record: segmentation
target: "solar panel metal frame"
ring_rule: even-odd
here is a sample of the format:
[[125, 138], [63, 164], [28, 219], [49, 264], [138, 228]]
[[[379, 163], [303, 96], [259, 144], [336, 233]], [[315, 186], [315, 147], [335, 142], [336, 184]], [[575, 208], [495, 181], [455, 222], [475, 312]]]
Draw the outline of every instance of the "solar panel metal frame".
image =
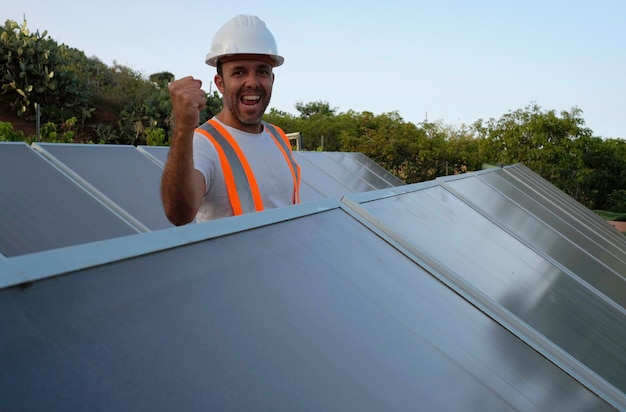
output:
[[169, 151], [169, 146], [157, 146], [137, 145], [136, 149], [150, 157], [156, 161], [162, 168], [166, 162]]

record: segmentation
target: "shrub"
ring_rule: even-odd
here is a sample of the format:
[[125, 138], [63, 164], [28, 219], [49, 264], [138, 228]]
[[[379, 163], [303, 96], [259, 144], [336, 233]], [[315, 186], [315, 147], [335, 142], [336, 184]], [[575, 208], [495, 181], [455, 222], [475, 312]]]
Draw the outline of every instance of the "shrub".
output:
[[24, 141], [25, 137], [23, 132], [14, 130], [12, 123], [8, 122], [0, 122], [0, 141]]

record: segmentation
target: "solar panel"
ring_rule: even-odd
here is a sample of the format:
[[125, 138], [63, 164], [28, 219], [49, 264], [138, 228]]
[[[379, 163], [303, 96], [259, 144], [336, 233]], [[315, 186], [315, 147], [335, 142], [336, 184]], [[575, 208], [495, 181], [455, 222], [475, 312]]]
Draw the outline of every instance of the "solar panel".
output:
[[[563, 222], [558, 215], [552, 214], [541, 205], [533, 201], [493, 173], [479, 175], [447, 181], [445, 187], [450, 188], [490, 218], [490, 219], [546, 258], [559, 264], [561, 268], [578, 275], [582, 279], [622, 306], [626, 308], [626, 282], [621, 274], [626, 273], [626, 263], [618, 259], [601, 246], [589, 240], [567, 223]], [[495, 186], [486, 185], [486, 181]]]
[[8, 257], [132, 234], [138, 232], [112, 210], [79, 187], [63, 173], [24, 143], [0, 142], [0, 209], [2, 217], [0, 221], [0, 254]]
[[[523, 329], [529, 327], [529, 333], [536, 334], [541, 351], [576, 369], [577, 373], [622, 396], [626, 386], [623, 373], [626, 368], [626, 353], [623, 349], [626, 342], [626, 316], [623, 308], [605, 296], [549, 261], [470, 206], [436, 183], [430, 186], [420, 185], [398, 188], [397, 196], [390, 196], [387, 190], [385, 198], [376, 198], [376, 193], [355, 195], [355, 199], [370, 218], [370, 223], [380, 225], [402, 244], [442, 271], [443, 277], [449, 284], [462, 290], [495, 313], [511, 314], [511, 321], [520, 320], [515, 327]], [[572, 364], [568, 362], [570, 358], [577, 360]]]
[[44, 154], [66, 166], [87, 182], [101, 194], [113, 202], [150, 230], [156, 230], [174, 226], [168, 220], [163, 211], [160, 198], [160, 180], [162, 172], [162, 168], [133, 147], [128, 145], [96, 145], [39, 143], [33, 146]]
[[361, 153], [350, 153], [350, 156], [354, 158], [358, 162], [362, 164], [369, 169], [389, 183], [390, 186], [400, 186], [406, 183], [388, 171], [368, 157]]
[[626, 238], [598, 216], [552, 185], [522, 165], [516, 165], [516, 167], [507, 167], [502, 172], [498, 172], [505, 179], [518, 187], [538, 202], [550, 209], [590, 238], [599, 243], [611, 242], [612, 246], [610, 246], [612, 253], [626, 254]]
[[334, 176], [329, 172], [319, 168], [318, 166], [311, 162], [304, 152], [294, 152], [294, 156], [301, 169], [301, 180], [310, 186], [316, 191], [323, 194], [326, 197], [339, 197], [352, 192], [347, 183], [342, 182], [339, 180], [339, 176]]
[[[347, 158], [344, 156], [330, 156], [323, 152], [299, 152], [305, 159], [313, 164], [326, 173], [332, 176], [338, 181], [348, 188], [350, 192], [345, 192], [342, 194], [370, 191], [378, 188], [359, 175], [350, 170], [340, 163], [341, 159]], [[379, 180], [377, 183], [381, 183]]]
[[[538, 198], [535, 190], [531, 190], [525, 185], [516, 180], [501, 173], [479, 175], [478, 177], [503, 193], [524, 203], [529, 211], [541, 218], [565, 236], [575, 242], [582, 241], [596, 244], [607, 252], [615, 255], [622, 263], [626, 262], [626, 238], [617, 231], [605, 221], [588, 209], [578, 211], [576, 218], [572, 218], [568, 213], [558, 209], [551, 203]], [[580, 206], [573, 198], [565, 197], [561, 200], [561, 204], [565, 204]], [[594, 230], [579, 229], [581, 219], [587, 221], [587, 225], [594, 228]]]
[[203, 223], [152, 231], [147, 217], [163, 212], [157, 192], [167, 147], [34, 144], [39, 152], [22, 143], [0, 144], [0, 282], [0, 330], [11, 332], [0, 335], [0, 409], [33, 410], [109, 409], [154, 410], [480, 410], [626, 410], [626, 298], [626, 240], [614, 228], [524, 166], [517, 165], [407, 185], [359, 153], [294, 152], [302, 168], [304, 204]]
[[[44, 156], [59, 170], [56, 172], [69, 179], [89, 193], [105, 208], [131, 226], [133, 231], [147, 231], [173, 227], [164, 214], [160, 199], [160, 182], [163, 164], [166, 160], [169, 147], [145, 146], [137, 147], [121, 145], [88, 145], [45, 143], [36, 143], [31, 146]], [[345, 156], [327, 155], [316, 152], [309, 156], [303, 152], [295, 152], [302, 168], [301, 191], [301, 201], [306, 202], [353, 193], [365, 187], [370, 191], [373, 187], [347, 168], [347, 157], [355, 157], [353, 153]], [[0, 259], [4, 254], [11, 256], [25, 252], [39, 251], [51, 246], [36, 246], [45, 243], [45, 236], [33, 243], [28, 237], [31, 230], [23, 230], [32, 208], [19, 205], [20, 213], [24, 214], [24, 221], [13, 231], [5, 231], [7, 238], [11, 233], [12, 239], [10, 243], [14, 246], [5, 246], [6, 252], [0, 249]], [[105, 229], [102, 235], [91, 234], [84, 237], [73, 235], [76, 239], [97, 240], [110, 237], [110, 230], [117, 230], [115, 225], [110, 229]], [[305, 158], [324, 156], [327, 170], [323, 170]], [[75, 242], [50, 239], [48, 243], [61, 246], [75, 244]], [[53, 186], [49, 186], [48, 201], [61, 195]], [[93, 225], [73, 227], [75, 231], [93, 231], [98, 227]], [[373, 181], [386, 188], [385, 180], [375, 180], [370, 173], [361, 171]], [[113, 232], [120, 236], [128, 232]], [[11, 202], [11, 198], [5, 198], [5, 202]]]
[[[19, 410], [81, 409], [86, 410], [323, 410], [327, 411], [484, 410], [612, 410], [612, 406], [432, 275], [427, 269], [352, 216], [353, 211], [331, 206], [333, 200], [136, 235], [76, 248], [70, 253], [47, 252], [40, 261], [81, 261], [95, 249], [107, 251], [111, 263], [72, 269], [28, 286], [0, 289], [0, 330], [11, 331], [0, 338], [0, 404]], [[155, 245], [153, 252], [145, 251], [146, 245]]]
[[405, 183], [387, 171], [383, 169], [378, 165], [361, 153], [327, 152], [322, 152], [329, 157], [352, 173], [369, 183], [375, 189], [379, 189], [403, 185]]

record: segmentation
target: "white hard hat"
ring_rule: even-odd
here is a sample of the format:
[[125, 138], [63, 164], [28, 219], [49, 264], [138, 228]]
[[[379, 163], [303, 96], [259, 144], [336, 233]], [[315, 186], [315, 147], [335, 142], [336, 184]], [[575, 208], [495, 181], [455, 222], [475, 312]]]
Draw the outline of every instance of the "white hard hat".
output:
[[270, 56], [274, 62], [274, 67], [282, 65], [284, 61], [283, 57], [277, 54], [277, 48], [275, 40], [273, 36], [264, 23], [259, 17], [252, 15], [237, 15], [222, 26], [216, 33], [213, 39], [210, 53], [207, 54], [205, 62], [209, 65], [215, 67], [219, 58], [225, 56], [239, 54], [260, 54]]

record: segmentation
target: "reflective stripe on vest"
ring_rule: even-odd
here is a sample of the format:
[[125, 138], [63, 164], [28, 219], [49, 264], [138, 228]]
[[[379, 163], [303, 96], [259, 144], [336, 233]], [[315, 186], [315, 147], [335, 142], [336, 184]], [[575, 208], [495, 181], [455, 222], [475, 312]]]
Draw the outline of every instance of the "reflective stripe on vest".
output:
[[290, 167], [290, 168], [294, 182], [294, 188], [292, 200], [294, 204], [300, 203], [299, 193], [300, 181], [300, 168], [293, 156], [291, 145], [288, 138], [280, 128], [278, 128], [271, 124], [263, 122], [271, 136], [277, 144]]
[[[224, 176], [227, 191], [234, 215], [264, 210], [262, 199], [256, 180], [247, 160], [237, 143], [227, 130], [216, 121], [212, 119], [196, 129], [212, 142], [218, 154]], [[299, 203], [299, 168], [292, 156], [290, 144], [287, 156], [285, 149], [280, 142], [283, 138], [276, 138], [272, 132], [281, 136], [279, 129], [265, 123], [265, 126], [271, 126], [268, 130], [279, 148], [288, 161], [294, 180], [294, 193], [292, 197], [294, 203]]]

